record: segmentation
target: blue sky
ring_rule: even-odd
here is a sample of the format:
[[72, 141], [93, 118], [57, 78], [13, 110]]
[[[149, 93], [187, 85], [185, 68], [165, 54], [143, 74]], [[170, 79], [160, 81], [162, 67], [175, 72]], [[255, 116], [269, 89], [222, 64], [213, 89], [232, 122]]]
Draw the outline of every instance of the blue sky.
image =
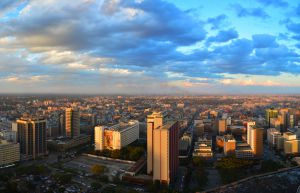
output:
[[246, 0], [240, 1], [226, 0], [222, 1], [214, 0], [207, 1], [196, 0], [75, 0], [71, 3], [67, 0], [0, 0], [0, 93], [47, 93], [116, 94], [291, 94], [300, 93], [300, 3], [295, 0]]

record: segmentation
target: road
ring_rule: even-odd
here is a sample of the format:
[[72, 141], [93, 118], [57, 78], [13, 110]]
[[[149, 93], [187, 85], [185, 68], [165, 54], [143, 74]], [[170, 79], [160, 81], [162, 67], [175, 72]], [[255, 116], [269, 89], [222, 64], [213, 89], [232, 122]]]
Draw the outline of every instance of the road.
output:
[[208, 181], [206, 186], [205, 189], [209, 189], [217, 187], [222, 185], [222, 183], [221, 178], [217, 169], [215, 168], [209, 168], [205, 170], [208, 172]]

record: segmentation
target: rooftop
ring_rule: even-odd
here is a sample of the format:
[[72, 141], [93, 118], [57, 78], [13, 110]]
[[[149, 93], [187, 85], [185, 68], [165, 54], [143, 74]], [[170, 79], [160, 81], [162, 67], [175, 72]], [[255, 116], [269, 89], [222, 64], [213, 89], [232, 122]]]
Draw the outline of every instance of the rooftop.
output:
[[158, 129], [165, 130], [169, 130], [171, 126], [175, 124], [175, 121], [170, 121], [168, 122], [161, 127], [156, 128]]
[[283, 134], [287, 135], [291, 136], [292, 135], [296, 135], [294, 133], [290, 132], [286, 132]]
[[236, 148], [236, 150], [251, 150], [251, 148], [249, 144], [245, 143], [237, 143]]
[[138, 123], [138, 121], [130, 121], [128, 122], [122, 122], [120, 123], [107, 128], [105, 129], [109, 130], [116, 131], [121, 131], [126, 129]]

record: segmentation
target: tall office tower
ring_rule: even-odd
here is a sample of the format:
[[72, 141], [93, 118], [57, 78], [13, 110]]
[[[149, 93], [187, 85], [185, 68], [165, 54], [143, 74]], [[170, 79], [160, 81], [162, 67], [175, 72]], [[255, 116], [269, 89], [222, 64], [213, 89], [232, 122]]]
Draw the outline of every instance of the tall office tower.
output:
[[35, 159], [46, 154], [47, 153], [46, 134], [46, 121], [44, 118], [38, 117], [23, 117], [18, 120], [17, 121], [17, 139], [19, 144], [20, 142], [20, 153], [26, 157]]
[[247, 135], [247, 145], [248, 143], [251, 147], [251, 143], [250, 145], [251, 141], [251, 132], [250, 131], [252, 126], [255, 126], [255, 122], [251, 121], [246, 123]]
[[163, 125], [163, 116], [161, 112], [153, 112], [152, 114], [147, 116], [147, 172], [148, 174], [152, 174], [153, 170], [153, 130]]
[[60, 115], [59, 113], [59, 119], [58, 123], [59, 121], [58, 125], [59, 123], [58, 128], [59, 128], [58, 131], [58, 135], [60, 136], [65, 135], [65, 113], [61, 113]]
[[255, 126], [250, 128], [251, 132], [250, 130], [251, 134], [251, 140], [250, 145], [253, 152], [254, 157], [261, 158], [263, 155], [263, 132], [264, 132], [263, 128], [256, 128]]
[[218, 133], [221, 134], [225, 134], [227, 125], [226, 123], [226, 119], [222, 119], [218, 120]]
[[71, 108], [67, 108], [65, 111], [65, 130], [66, 136], [71, 138], [78, 137], [80, 134], [80, 115], [79, 110]]
[[288, 128], [293, 128], [295, 125], [295, 118], [294, 114], [290, 113], [288, 113], [287, 116], [287, 122]]
[[289, 109], [287, 108], [283, 108], [279, 110], [279, 115], [280, 113], [279, 119], [281, 123], [281, 127], [280, 131], [283, 132], [287, 130], [288, 126], [288, 120], [287, 115], [289, 111]]
[[176, 177], [179, 165], [179, 157], [178, 159], [179, 153], [178, 147], [179, 135], [179, 124], [176, 120], [176, 122], [170, 122], [153, 130], [153, 168], [153, 181], [157, 180], [164, 184], [169, 184], [174, 182], [174, 178]]
[[272, 109], [267, 109], [266, 112], [266, 119], [268, 126], [269, 128], [270, 126], [270, 118], [277, 118], [278, 114], [278, 110]]

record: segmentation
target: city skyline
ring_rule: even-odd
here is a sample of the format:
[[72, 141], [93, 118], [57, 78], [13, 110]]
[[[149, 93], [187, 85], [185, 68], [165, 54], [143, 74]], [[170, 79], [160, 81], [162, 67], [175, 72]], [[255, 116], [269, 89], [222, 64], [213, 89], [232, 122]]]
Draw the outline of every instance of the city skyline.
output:
[[238, 1], [230, 0], [221, 2], [214, 0], [209, 2], [193, 0], [186, 1], [174, 0], [130, 0], [126, 1], [116, 0], [105, 1], [89, 0], [62, 1], [48, 0], [5, 0], [0, 2], [0, 79], [1, 93], [52, 93], [81, 94], [136, 94], [141, 95], [157, 94], [161, 95], [242, 94], [300, 94], [300, 41], [300, 4], [295, 0], [274, 0]]

